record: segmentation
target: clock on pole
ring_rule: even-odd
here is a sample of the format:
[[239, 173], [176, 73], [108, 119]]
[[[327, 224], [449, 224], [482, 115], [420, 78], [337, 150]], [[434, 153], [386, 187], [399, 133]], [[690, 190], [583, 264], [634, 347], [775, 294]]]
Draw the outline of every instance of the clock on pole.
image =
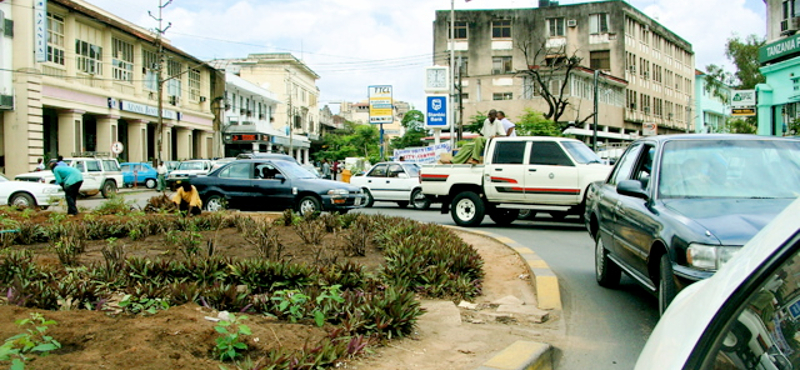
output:
[[425, 70], [424, 91], [428, 92], [445, 92], [449, 91], [450, 79], [448, 66], [433, 66], [431, 67], [426, 67]]

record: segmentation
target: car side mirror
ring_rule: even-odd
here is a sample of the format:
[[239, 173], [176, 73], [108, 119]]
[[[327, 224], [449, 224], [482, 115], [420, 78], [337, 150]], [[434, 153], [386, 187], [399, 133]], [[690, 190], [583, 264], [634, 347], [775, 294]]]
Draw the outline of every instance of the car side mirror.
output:
[[616, 189], [619, 194], [627, 196], [630, 196], [646, 200], [650, 199], [648, 193], [644, 190], [640, 181], [636, 180], [623, 180], [618, 183]]
[[274, 177], [275, 180], [280, 180], [282, 184], [284, 181], [285, 183], [286, 177], [284, 175], [280, 174], [275, 174]]

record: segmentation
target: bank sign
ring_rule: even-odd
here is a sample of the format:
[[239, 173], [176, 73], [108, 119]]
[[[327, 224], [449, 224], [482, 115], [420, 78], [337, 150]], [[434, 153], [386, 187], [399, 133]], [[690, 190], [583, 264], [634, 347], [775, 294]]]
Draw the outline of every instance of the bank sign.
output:
[[765, 45], [759, 49], [759, 62], [763, 64], [770, 61], [795, 54], [800, 53], [800, 34]]
[[448, 95], [428, 95], [426, 98], [426, 115], [425, 128], [436, 128], [440, 129], [449, 127], [447, 116], [447, 107]]

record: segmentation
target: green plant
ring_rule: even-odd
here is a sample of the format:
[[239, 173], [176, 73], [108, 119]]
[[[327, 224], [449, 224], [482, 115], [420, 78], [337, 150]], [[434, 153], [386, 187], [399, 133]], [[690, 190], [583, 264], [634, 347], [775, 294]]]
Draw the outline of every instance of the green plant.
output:
[[32, 208], [24, 208], [21, 212], [19, 216], [21, 218], [27, 220], [31, 219], [36, 213], [36, 210]]
[[92, 213], [99, 215], [113, 215], [111, 214], [120, 215], [127, 214], [132, 209], [132, 203], [126, 202], [124, 196], [118, 195], [114, 195], [109, 198], [98, 206]]
[[[252, 335], [251, 331], [248, 326], [240, 323], [248, 318], [245, 314], [237, 318], [231, 313], [228, 320], [222, 320], [213, 328], [223, 336], [216, 338], [216, 342], [215, 353], [221, 361], [234, 360], [239, 356], [239, 352], [247, 350], [247, 346], [241, 337], [247, 335]], [[236, 331], [228, 329], [236, 326]]]
[[289, 317], [290, 321], [294, 323], [301, 319], [305, 316], [305, 305], [310, 300], [309, 296], [302, 293], [296, 289], [290, 289], [288, 290], [280, 290], [275, 292], [271, 300], [278, 302], [277, 308], [280, 313]]
[[323, 287], [322, 291], [315, 299], [317, 306], [312, 313], [317, 326], [322, 327], [326, 321], [328, 314], [334, 309], [331, 305], [333, 302], [340, 303], [344, 302], [344, 298], [341, 295], [340, 285], [331, 285], [333, 286]]
[[177, 248], [181, 251], [184, 257], [188, 259], [197, 255], [200, 249], [200, 245], [202, 242], [201, 236], [199, 233], [192, 231], [174, 231], [174, 230], [166, 233], [164, 237], [164, 243], [169, 246]]
[[154, 314], [161, 310], [166, 310], [170, 307], [168, 301], [161, 298], [154, 298], [142, 297], [136, 298], [129, 294], [126, 294], [118, 305], [133, 314]]
[[319, 245], [326, 231], [326, 227], [323, 221], [308, 219], [304, 222], [292, 226], [295, 232], [306, 244]]
[[247, 218], [251, 222], [240, 222], [236, 224], [248, 224], [250, 227], [242, 231], [244, 239], [257, 248], [261, 257], [265, 259], [270, 259], [281, 260], [283, 252], [284, 246], [279, 238], [279, 234], [273, 225], [266, 220], [257, 221]]
[[7, 339], [4, 344], [0, 347], [0, 361], [12, 361], [11, 370], [24, 369], [24, 362], [28, 359], [24, 354], [31, 353], [38, 353], [43, 356], [47, 355], [51, 351], [61, 348], [61, 344], [51, 336], [46, 335], [49, 326], [57, 324], [52, 320], [46, 320], [42, 314], [38, 313], [31, 313], [29, 318], [17, 320], [15, 324], [22, 328], [25, 328], [25, 333], [18, 334]]

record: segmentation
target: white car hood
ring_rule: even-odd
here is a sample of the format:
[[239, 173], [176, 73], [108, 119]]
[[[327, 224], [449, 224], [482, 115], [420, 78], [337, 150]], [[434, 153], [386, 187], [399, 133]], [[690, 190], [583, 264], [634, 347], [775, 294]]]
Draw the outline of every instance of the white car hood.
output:
[[659, 321], [643, 349], [634, 369], [640, 370], [683, 369], [697, 342], [721, 306], [727, 301], [729, 296], [779, 247], [797, 231], [796, 215], [800, 213], [800, 198], [791, 204], [770, 223], [751, 239], [735, 256], [710, 278], [691, 285], [680, 292], [670, 305]]

